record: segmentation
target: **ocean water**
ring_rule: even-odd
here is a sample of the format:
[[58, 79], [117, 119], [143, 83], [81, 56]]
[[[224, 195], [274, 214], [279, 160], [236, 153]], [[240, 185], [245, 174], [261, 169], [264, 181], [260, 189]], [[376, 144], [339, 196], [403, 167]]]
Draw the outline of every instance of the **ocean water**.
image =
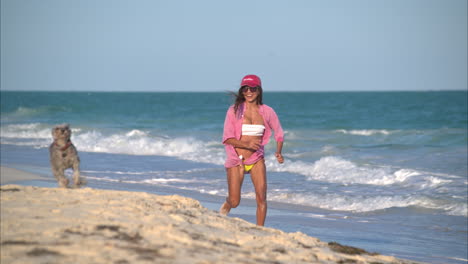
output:
[[[467, 263], [468, 211], [467, 207], [468, 177], [467, 153], [468, 139], [468, 96], [466, 91], [450, 92], [351, 92], [317, 93], [277, 92], [264, 94], [264, 102], [276, 110], [285, 131], [284, 164], [277, 164], [273, 155], [275, 144], [273, 139], [266, 148], [269, 210], [266, 225], [289, 232], [299, 231], [326, 241], [333, 241], [389, 255], [434, 263]], [[1, 91], [1, 165], [38, 173], [49, 180], [23, 183], [44, 186], [56, 186], [49, 167], [48, 148], [51, 142], [51, 129], [54, 124], [69, 123], [73, 130], [72, 140], [80, 153], [82, 174], [87, 178], [88, 187], [149, 192], [161, 194], [180, 194], [198, 199], [208, 208], [218, 210], [228, 192], [224, 167], [224, 149], [221, 143], [225, 113], [233, 99], [228, 93], [108, 93], [84, 92], [9, 92]], [[241, 205], [232, 211], [231, 216], [255, 222], [254, 188], [247, 176], [244, 183]]]

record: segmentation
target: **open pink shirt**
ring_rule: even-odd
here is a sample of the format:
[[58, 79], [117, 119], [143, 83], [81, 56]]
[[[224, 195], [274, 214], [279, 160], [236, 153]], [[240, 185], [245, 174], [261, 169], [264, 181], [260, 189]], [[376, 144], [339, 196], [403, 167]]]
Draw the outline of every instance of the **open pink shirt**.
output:
[[[242, 161], [235, 150], [234, 146], [226, 143], [226, 140], [233, 138], [240, 140], [242, 133], [242, 127], [245, 108], [245, 104], [240, 104], [237, 115], [234, 111], [234, 106], [230, 107], [227, 112], [224, 125], [223, 140], [223, 144], [225, 145], [226, 155], [225, 167], [228, 168], [234, 167], [242, 164]], [[284, 133], [276, 113], [272, 108], [264, 104], [259, 105], [259, 114], [263, 117], [265, 129], [261, 144], [263, 145], [243, 163], [249, 165], [254, 164], [264, 157], [264, 146], [268, 143], [273, 131], [275, 139], [278, 143], [284, 141]]]

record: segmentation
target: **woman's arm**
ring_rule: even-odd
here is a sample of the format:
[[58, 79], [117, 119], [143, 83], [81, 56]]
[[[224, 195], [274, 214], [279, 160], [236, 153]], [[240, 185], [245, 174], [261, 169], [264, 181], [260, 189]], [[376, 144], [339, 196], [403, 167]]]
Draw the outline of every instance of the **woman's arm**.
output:
[[254, 140], [248, 141], [247, 142], [238, 140], [234, 138], [230, 138], [223, 142], [226, 144], [228, 144], [233, 146], [236, 148], [240, 148], [247, 149], [255, 151], [259, 149], [261, 146], [261, 139]]
[[284, 132], [278, 117], [274, 110], [271, 107], [270, 110], [269, 122], [274, 132], [274, 136], [277, 143], [277, 145], [275, 155], [276, 158], [279, 163], [283, 163], [284, 159], [282, 155], [282, 150], [284, 139]]
[[282, 152], [283, 142], [284, 141], [277, 141], [277, 147], [276, 151], [275, 156], [276, 157], [278, 162], [281, 163], [285, 162], [284, 161], [284, 159], [281, 153]]

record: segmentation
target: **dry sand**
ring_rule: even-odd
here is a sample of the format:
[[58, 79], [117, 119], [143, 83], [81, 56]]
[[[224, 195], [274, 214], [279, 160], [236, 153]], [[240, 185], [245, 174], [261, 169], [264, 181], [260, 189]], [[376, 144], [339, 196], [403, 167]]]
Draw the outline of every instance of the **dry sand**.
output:
[[[353, 248], [327, 243], [301, 233], [286, 233], [275, 229], [260, 227], [240, 219], [227, 217], [203, 207], [196, 200], [175, 195], [169, 196], [161, 196], [139, 192], [100, 190], [88, 188], [74, 189], [45, 188], [14, 185], [1, 185], [1, 263], [113, 263], [117, 264], [132, 263], [321, 263], [413, 263], [387, 256], [375, 255]], [[347, 253], [339, 253], [340, 250], [351, 250]]]

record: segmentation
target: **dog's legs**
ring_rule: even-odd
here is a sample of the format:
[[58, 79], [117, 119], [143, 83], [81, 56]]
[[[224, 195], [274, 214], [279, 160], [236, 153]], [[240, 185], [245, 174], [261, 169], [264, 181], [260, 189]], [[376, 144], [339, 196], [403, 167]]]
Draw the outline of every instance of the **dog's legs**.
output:
[[57, 168], [52, 168], [53, 173], [58, 182], [60, 187], [63, 188], [67, 188], [68, 184], [69, 184], [69, 180], [65, 177], [64, 172], [64, 171]]
[[79, 162], [75, 162], [73, 165], [73, 178], [74, 188], [78, 188], [82, 185], [84, 184], [83, 180], [81, 179], [80, 174]]

